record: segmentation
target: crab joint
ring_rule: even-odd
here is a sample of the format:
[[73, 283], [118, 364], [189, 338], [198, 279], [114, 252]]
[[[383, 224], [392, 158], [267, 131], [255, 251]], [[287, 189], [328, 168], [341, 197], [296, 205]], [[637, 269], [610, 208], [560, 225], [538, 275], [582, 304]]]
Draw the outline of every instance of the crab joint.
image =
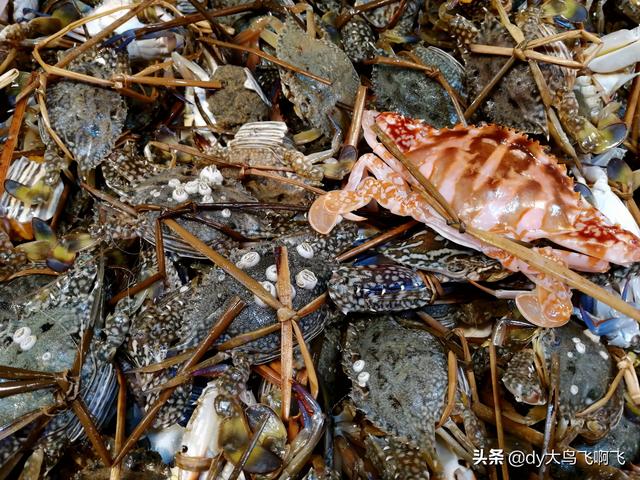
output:
[[623, 357], [616, 355], [617, 363], [617, 367], [622, 371], [624, 371], [624, 378], [629, 396], [635, 405], [640, 405], [640, 387], [637, 375], [634, 367], [633, 360], [630, 354], [627, 354]]

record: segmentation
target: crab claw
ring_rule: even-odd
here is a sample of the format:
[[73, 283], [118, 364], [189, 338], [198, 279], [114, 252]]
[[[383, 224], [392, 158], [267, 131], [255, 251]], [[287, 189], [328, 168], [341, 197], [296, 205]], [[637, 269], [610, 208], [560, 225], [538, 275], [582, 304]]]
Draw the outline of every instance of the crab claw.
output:
[[588, 203], [597, 208], [596, 205], [596, 201], [592, 190], [585, 184], [581, 182], [576, 182], [574, 185], [574, 191], [578, 192]]
[[571, 290], [567, 285], [552, 278], [546, 274], [529, 272], [524, 271], [525, 275], [537, 285], [534, 291], [518, 295], [515, 300], [519, 311], [527, 320], [535, 325], [547, 328], [553, 328], [562, 326], [568, 322], [573, 311], [573, 306], [571, 302]]
[[627, 73], [616, 72], [612, 73], [593, 74], [593, 78], [602, 89], [604, 94], [611, 97], [617, 90], [629, 81], [639, 75], [639, 73]]
[[126, 47], [133, 41], [136, 39], [136, 34], [139, 29], [136, 28], [127, 30], [122, 33], [114, 35], [108, 39], [103, 42], [103, 47], [109, 47], [114, 46], [117, 44], [119, 49], [122, 49]]
[[545, 14], [549, 16], [559, 16], [571, 23], [577, 23], [586, 21], [588, 17], [588, 12], [586, 8], [575, 0], [552, 0], [548, 2], [545, 2], [542, 8]]
[[320, 406], [310, 393], [306, 390], [298, 383], [294, 382], [292, 387], [302, 413], [305, 428], [311, 427], [313, 422], [317, 419], [318, 416], [323, 417], [322, 411]]
[[48, 242], [52, 247], [56, 239], [55, 234], [49, 225], [44, 221], [36, 217], [32, 218], [32, 229], [34, 233], [35, 239], [39, 241], [44, 241]]
[[224, 373], [229, 370], [230, 366], [226, 364], [218, 364], [199, 369], [191, 372], [192, 377], [193, 376], [214, 377], [218, 377]]
[[16, 246], [16, 250], [22, 252], [27, 255], [27, 258], [32, 261], [42, 261], [46, 259], [50, 251], [50, 244], [48, 241], [36, 240], [35, 241], [27, 242]]
[[58, 18], [52, 17], [38, 17], [33, 19], [28, 23], [34, 33], [37, 35], [45, 36], [51, 35], [59, 31], [64, 25], [62, 21]]
[[598, 336], [602, 336], [614, 333], [619, 329], [620, 318], [610, 318], [602, 320], [598, 319], [587, 311], [581, 305], [579, 308], [581, 318], [591, 332]]
[[139, 28], [128, 30], [111, 38], [102, 44], [106, 46], [117, 44], [120, 51], [126, 48], [128, 53], [131, 58], [149, 60], [162, 57], [181, 47], [184, 44], [182, 36], [171, 31], [154, 32], [138, 36]]
[[46, 261], [46, 265], [52, 270], [59, 273], [65, 272], [67, 270], [71, 267], [75, 258], [75, 254], [71, 260], [71, 261], [67, 262], [54, 258], [48, 258]]
[[325, 204], [328, 194], [320, 196], [316, 199], [310, 208], [308, 215], [308, 219], [309, 223], [313, 229], [322, 234], [327, 234], [341, 221], [341, 216], [328, 210]]
[[555, 304], [552, 310], [546, 310], [540, 300], [540, 288], [538, 292], [534, 292], [525, 294], [518, 295], [515, 300], [517, 308], [526, 320], [535, 325], [547, 328], [552, 328], [559, 327], [566, 324], [570, 320], [571, 307], [566, 304]]
[[627, 130], [626, 125], [622, 122], [618, 122], [606, 124], [603, 128], [599, 129], [583, 117], [579, 122], [580, 126], [573, 133], [581, 149], [586, 152], [590, 152], [596, 154], [600, 154], [618, 145], [624, 141], [627, 135]]
[[10, 179], [6, 179], [4, 185], [4, 187], [8, 194], [28, 205], [38, 205], [46, 202], [50, 199], [54, 189], [46, 185], [42, 180], [31, 186], [28, 186], [16, 181]]
[[294, 440], [284, 461], [285, 467], [281, 473], [280, 478], [285, 479], [295, 478], [297, 474], [305, 464], [320, 440], [322, 436], [324, 424], [324, 415], [319, 405], [313, 397], [297, 382], [293, 382], [292, 387], [294, 393], [298, 401], [303, 418], [304, 428]]
[[629, 187], [633, 187], [633, 172], [626, 162], [621, 159], [612, 159], [607, 166], [607, 175], [609, 180], [618, 183], [623, 184]]

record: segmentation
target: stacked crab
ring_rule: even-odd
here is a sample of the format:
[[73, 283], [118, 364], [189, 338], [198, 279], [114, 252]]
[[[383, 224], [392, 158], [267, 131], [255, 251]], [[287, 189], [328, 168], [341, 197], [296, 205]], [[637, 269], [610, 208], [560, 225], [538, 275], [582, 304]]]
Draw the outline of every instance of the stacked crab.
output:
[[[637, 376], [640, 335], [640, 212], [633, 197], [640, 178], [635, 170], [640, 130], [639, 17], [636, 2], [376, 0], [291, 2], [113, 0], [41, 2], [0, 2], [0, 213], [0, 478], [305, 479], [494, 478], [495, 449], [503, 455], [502, 475], [633, 478], [640, 455], [640, 387]], [[509, 461], [519, 452], [558, 461], [516, 465]], [[591, 460], [613, 450], [621, 454], [597, 465]]]

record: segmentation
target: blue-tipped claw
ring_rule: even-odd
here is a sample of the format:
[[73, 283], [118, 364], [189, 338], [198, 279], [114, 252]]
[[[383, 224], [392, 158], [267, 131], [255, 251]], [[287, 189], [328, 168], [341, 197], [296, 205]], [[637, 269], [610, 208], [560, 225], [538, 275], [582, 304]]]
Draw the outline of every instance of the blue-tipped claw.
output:
[[132, 41], [136, 39], [136, 33], [138, 29], [131, 29], [119, 34], [115, 35], [108, 39], [103, 42], [103, 47], [111, 47], [117, 45], [117, 49], [121, 50], [127, 47]]
[[620, 330], [622, 319], [613, 317], [605, 320], [598, 320], [588, 312], [581, 306], [580, 307], [581, 317], [584, 322], [592, 333], [599, 336], [611, 335], [616, 333]]
[[55, 234], [48, 223], [36, 217], [32, 218], [32, 230], [34, 234], [35, 239], [41, 241], [45, 241], [49, 243], [53, 247], [56, 242], [56, 238]]
[[67, 270], [73, 265], [73, 262], [70, 263], [59, 260], [55, 258], [48, 258], [46, 261], [46, 265], [52, 270], [59, 273], [65, 272]]
[[305, 428], [311, 427], [312, 422], [312, 417], [321, 412], [321, 407], [311, 394], [298, 383], [293, 381], [292, 388], [293, 390], [299, 405], [299, 409], [303, 416], [303, 420]]
[[607, 166], [607, 175], [610, 180], [619, 183], [628, 185], [632, 185], [633, 181], [633, 172], [626, 162], [622, 159], [614, 158], [609, 163]]
[[128, 30], [120, 34], [115, 35], [103, 42], [103, 47], [109, 47], [117, 45], [117, 49], [121, 50], [128, 46], [133, 40], [143, 40], [164, 37], [169, 35], [172, 30], [164, 31], [152, 32], [142, 35], [138, 35], [138, 33], [143, 27], [141, 28]]

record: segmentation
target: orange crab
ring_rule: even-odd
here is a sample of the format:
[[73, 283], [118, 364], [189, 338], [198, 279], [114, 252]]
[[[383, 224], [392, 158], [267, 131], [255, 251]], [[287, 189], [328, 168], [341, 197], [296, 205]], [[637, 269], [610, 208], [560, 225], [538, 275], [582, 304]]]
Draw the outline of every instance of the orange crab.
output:
[[536, 284], [536, 291], [517, 294], [516, 302], [522, 314], [531, 322], [543, 326], [560, 326], [567, 322], [572, 312], [570, 288], [557, 279], [531, 268], [528, 264], [453, 227], [439, 216], [416, 189], [419, 184], [406, 168], [378, 142], [372, 128], [374, 123], [387, 134], [407, 157], [438, 190], [466, 225], [526, 242], [545, 239], [574, 251], [549, 247], [537, 248], [538, 252], [576, 270], [589, 271], [607, 271], [610, 262], [622, 265], [640, 261], [640, 238], [618, 226], [609, 224], [605, 217], [573, 190], [573, 182], [562, 165], [537, 142], [518, 132], [494, 125], [434, 129], [420, 120], [407, 118], [395, 113], [379, 113], [368, 111], [362, 120], [365, 137], [374, 152], [363, 155], [354, 166], [345, 189], [330, 192], [316, 199], [309, 212], [309, 220], [314, 229], [327, 234], [342, 217], [366, 205], [373, 199], [394, 214], [413, 217], [431, 227], [444, 237], [462, 245], [473, 248], [501, 261], [507, 269], [522, 272]]

